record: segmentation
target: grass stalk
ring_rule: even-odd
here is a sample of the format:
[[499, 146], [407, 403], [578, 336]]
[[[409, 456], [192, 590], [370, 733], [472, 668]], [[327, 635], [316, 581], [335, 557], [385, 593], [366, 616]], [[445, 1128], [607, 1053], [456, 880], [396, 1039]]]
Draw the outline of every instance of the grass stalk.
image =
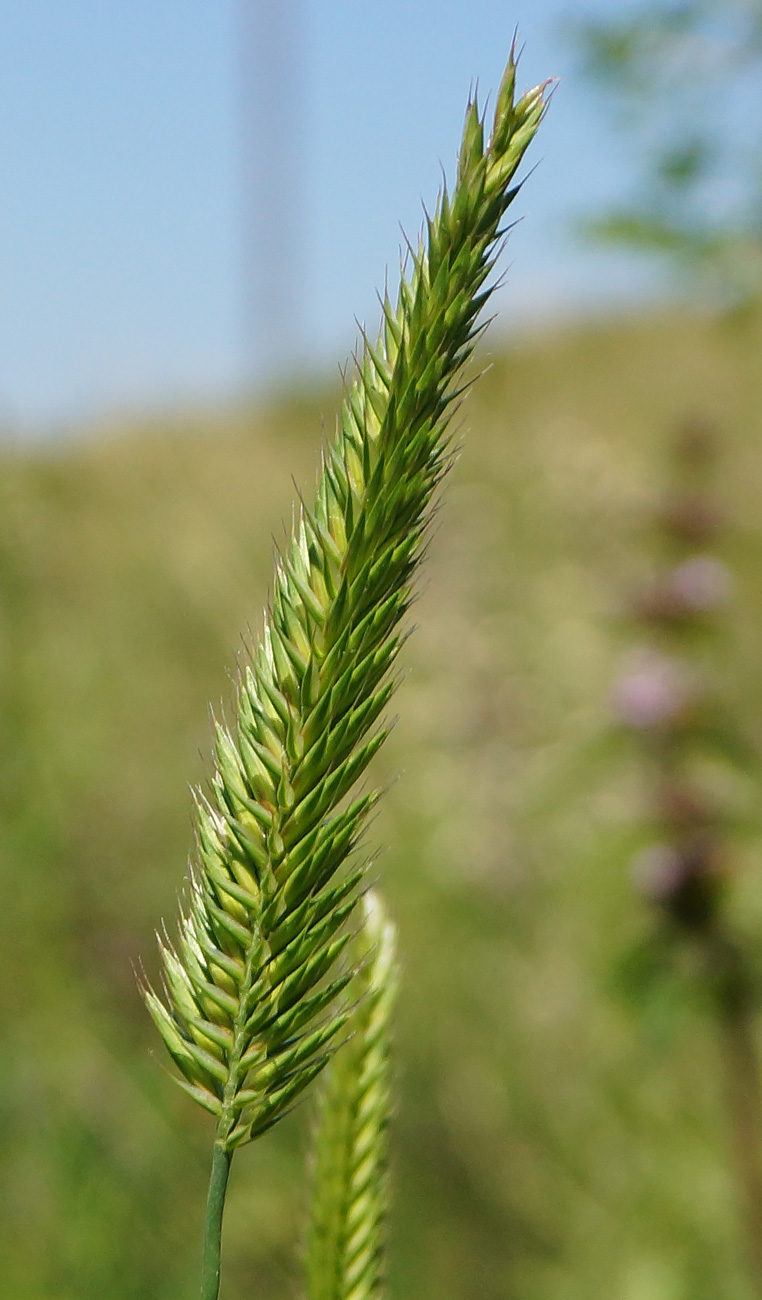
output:
[[218, 1300], [220, 1281], [222, 1227], [227, 1187], [232, 1156], [221, 1144], [214, 1142], [212, 1166], [207, 1200], [203, 1239], [201, 1292], [201, 1300]]

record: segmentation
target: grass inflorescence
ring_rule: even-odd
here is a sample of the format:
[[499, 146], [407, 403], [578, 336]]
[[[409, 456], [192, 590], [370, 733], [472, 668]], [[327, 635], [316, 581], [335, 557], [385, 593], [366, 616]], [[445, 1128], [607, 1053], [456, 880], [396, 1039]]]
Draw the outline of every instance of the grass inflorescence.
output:
[[260, 642], [241, 670], [232, 726], [217, 723], [212, 791], [196, 799], [196, 853], [178, 945], [161, 940], [165, 997], [147, 989], [148, 1008], [180, 1072], [179, 1084], [217, 1120], [207, 1225], [204, 1296], [216, 1296], [219, 1283], [219, 1234], [231, 1153], [273, 1127], [326, 1065], [350, 1014], [336, 1004], [352, 973], [338, 962], [352, 934], [348, 923], [365, 871], [353, 854], [378, 795], [354, 791], [387, 734], [384, 712], [395, 687], [392, 672], [404, 637], [400, 625], [409, 604], [438, 486], [451, 460], [450, 422], [462, 389], [462, 370], [480, 331], [476, 320], [491, 291], [488, 281], [503, 232], [503, 219], [517, 192], [514, 176], [545, 109], [544, 87], [515, 98], [516, 63], [512, 55], [498, 94], [491, 136], [474, 100], [468, 107], [453, 194], [444, 189], [400, 285], [396, 304], [383, 297], [381, 330], [375, 344], [366, 338], [343, 403], [335, 440], [325, 449], [314, 506], [300, 502], [291, 541], [277, 561], [272, 597]]
[[330, 1063], [320, 1084], [314, 1149], [311, 1214], [306, 1262], [307, 1300], [376, 1300], [383, 1294], [387, 1195], [387, 1132], [390, 1113], [390, 1025], [398, 982], [395, 954], [395, 932], [375, 891], [365, 895], [363, 928], [356, 942], [358, 969], [350, 987], [355, 1003], [348, 1025], [349, 1039]]

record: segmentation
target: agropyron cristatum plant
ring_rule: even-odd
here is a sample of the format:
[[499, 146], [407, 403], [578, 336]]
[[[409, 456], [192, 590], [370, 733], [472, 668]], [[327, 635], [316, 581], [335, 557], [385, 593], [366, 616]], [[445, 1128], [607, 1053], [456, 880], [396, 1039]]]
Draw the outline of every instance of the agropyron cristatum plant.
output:
[[343, 403], [335, 438], [324, 451], [314, 505], [300, 502], [293, 538], [278, 561], [260, 643], [241, 671], [232, 727], [216, 726], [215, 766], [210, 791], [196, 798], [196, 853], [178, 945], [161, 942], [165, 996], [146, 990], [149, 1009], [180, 1072], [179, 1084], [214, 1117], [216, 1127], [204, 1249], [203, 1300], [218, 1296], [221, 1222], [231, 1156], [278, 1121], [326, 1064], [341, 1039], [349, 1011], [337, 1002], [351, 975], [339, 959], [352, 935], [351, 916], [365, 872], [353, 852], [378, 795], [352, 792], [388, 733], [382, 717], [395, 686], [391, 675], [403, 638], [401, 623], [409, 604], [436, 492], [451, 457], [450, 424], [462, 386], [462, 366], [473, 349], [507, 210], [517, 192], [515, 173], [545, 111], [543, 86], [515, 99], [516, 62], [512, 54], [499, 91], [490, 135], [474, 101], [467, 110], [454, 188], [444, 189], [403, 274], [396, 303], [384, 296], [380, 334], [374, 344], [366, 338]]
[[390, 1110], [390, 1024], [398, 983], [395, 955], [395, 931], [373, 889], [364, 896], [363, 928], [355, 941], [357, 968], [350, 986], [356, 1002], [347, 1026], [348, 1041], [332, 1058], [320, 1084], [314, 1140], [311, 1209], [306, 1262], [306, 1300], [372, 1300], [379, 1295], [384, 1276], [384, 1237], [387, 1195], [387, 1133]]

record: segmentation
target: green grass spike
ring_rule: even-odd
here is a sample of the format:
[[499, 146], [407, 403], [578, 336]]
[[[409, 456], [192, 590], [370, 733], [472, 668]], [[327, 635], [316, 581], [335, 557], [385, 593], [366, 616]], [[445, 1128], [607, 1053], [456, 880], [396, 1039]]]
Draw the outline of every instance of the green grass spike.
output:
[[364, 926], [356, 942], [359, 965], [348, 992], [357, 1002], [346, 1028], [350, 1037], [335, 1055], [321, 1081], [314, 1149], [311, 1217], [306, 1262], [307, 1300], [381, 1300], [384, 1285], [385, 1225], [387, 1210], [387, 1132], [390, 1108], [390, 1024], [396, 992], [395, 934], [377, 895], [370, 891], [364, 900]]
[[346, 923], [361, 878], [355, 869], [347, 881], [346, 866], [377, 796], [352, 794], [387, 733], [382, 718], [392, 689], [391, 674], [402, 640], [401, 628], [438, 486], [450, 460], [449, 420], [478, 331], [476, 318], [490, 291], [484, 288], [500, 242], [504, 217], [516, 191], [512, 179], [544, 112], [544, 89], [536, 88], [515, 102], [513, 56], [497, 101], [496, 119], [488, 142], [475, 102], [468, 109], [454, 192], [443, 192], [394, 305], [386, 299], [379, 340], [365, 343], [343, 405], [334, 442], [325, 450], [314, 506], [301, 505], [291, 542], [279, 559], [261, 641], [241, 673], [232, 726], [217, 726], [214, 775], [208, 796], [198, 795], [196, 818], [197, 853], [178, 945], [163, 942], [164, 998], [148, 990], [147, 1003], [188, 1093], [217, 1118], [216, 1148], [228, 1155], [276, 1123], [325, 1065], [344, 1030], [345, 1011], [324, 1025], [322, 1017], [347, 978], [337, 964], [350, 935]]

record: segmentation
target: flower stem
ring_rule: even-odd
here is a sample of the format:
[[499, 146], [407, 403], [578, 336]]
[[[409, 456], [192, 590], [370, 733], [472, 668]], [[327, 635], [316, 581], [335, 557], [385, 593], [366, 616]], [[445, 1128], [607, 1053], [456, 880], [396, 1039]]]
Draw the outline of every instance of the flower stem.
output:
[[222, 1223], [228, 1179], [232, 1154], [224, 1149], [219, 1143], [215, 1143], [214, 1148], [211, 1175], [207, 1200], [203, 1244], [201, 1291], [201, 1300], [218, 1300], [220, 1280], [220, 1262]]
[[744, 969], [743, 958], [730, 940], [721, 935], [718, 946], [727, 971], [719, 1002], [719, 1024], [725, 1076], [726, 1103], [734, 1158], [739, 1207], [746, 1232], [748, 1263], [753, 1277], [756, 1294], [762, 1297], [762, 1082], [754, 1022], [755, 1017], [754, 990]]

